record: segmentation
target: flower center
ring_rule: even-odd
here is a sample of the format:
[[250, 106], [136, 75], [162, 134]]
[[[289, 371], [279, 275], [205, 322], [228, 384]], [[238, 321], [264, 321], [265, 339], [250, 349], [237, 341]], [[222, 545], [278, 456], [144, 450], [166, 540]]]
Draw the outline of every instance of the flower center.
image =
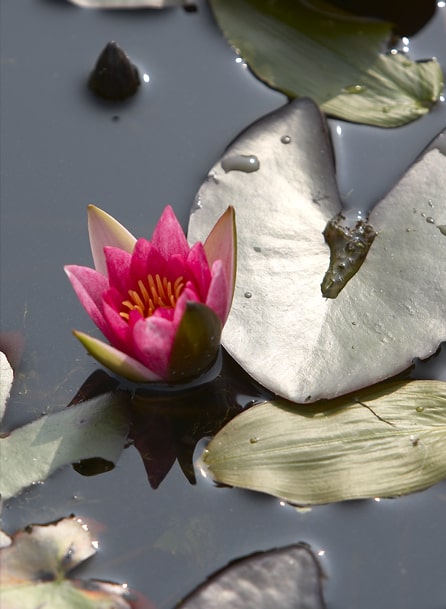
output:
[[178, 277], [173, 284], [165, 277], [161, 278], [157, 273], [154, 277], [150, 273], [144, 283], [143, 279], [138, 281], [138, 290], [128, 290], [129, 299], [122, 302], [122, 305], [126, 310], [120, 312], [120, 316], [129, 321], [129, 312], [135, 309], [139, 311], [142, 316], [146, 318], [151, 316], [157, 308], [161, 307], [166, 308], [174, 308], [179, 297], [185, 285], [183, 277]]

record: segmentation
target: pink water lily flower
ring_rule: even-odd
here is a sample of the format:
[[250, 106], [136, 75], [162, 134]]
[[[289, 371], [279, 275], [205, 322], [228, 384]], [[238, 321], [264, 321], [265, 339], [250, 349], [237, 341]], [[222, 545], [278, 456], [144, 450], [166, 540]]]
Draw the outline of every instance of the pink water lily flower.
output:
[[82, 305], [110, 344], [78, 331], [73, 332], [92, 356], [115, 373], [136, 382], [183, 380], [197, 375], [209, 366], [216, 356], [220, 342], [221, 332], [230, 310], [235, 280], [235, 221], [233, 208], [229, 207], [216, 224], [203, 245], [200, 241], [190, 247], [171, 206], [166, 207], [153, 233], [152, 240], [136, 239], [115, 219], [91, 204], [88, 209], [89, 234], [95, 269], [73, 265], [66, 266], [65, 270]]

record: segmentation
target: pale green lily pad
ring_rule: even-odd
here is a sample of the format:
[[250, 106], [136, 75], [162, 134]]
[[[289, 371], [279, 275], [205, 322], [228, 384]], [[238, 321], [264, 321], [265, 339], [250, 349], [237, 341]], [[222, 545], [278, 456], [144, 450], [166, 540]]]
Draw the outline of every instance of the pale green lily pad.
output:
[[411, 61], [405, 54], [379, 54], [391, 32], [390, 24], [353, 17], [323, 3], [318, 3], [314, 9], [306, 2], [291, 1], [271, 2], [264, 0], [209, 0], [217, 21], [227, 39], [243, 57], [255, 74], [271, 86], [282, 91], [291, 97], [309, 96], [317, 102], [323, 111], [342, 119], [383, 127], [393, 127], [405, 124], [427, 113], [438, 99], [443, 86], [442, 68], [435, 59], [419, 63]]
[[159, 9], [182, 5], [185, 4], [185, 0], [70, 0], [72, 3], [85, 8], [106, 9], [137, 9], [150, 8]]
[[87, 527], [73, 516], [48, 525], [33, 525], [15, 534], [11, 545], [0, 550], [0, 606], [4, 609], [34, 609], [46, 607], [53, 609], [130, 609], [131, 605], [127, 602], [128, 590], [121, 585], [97, 581], [83, 581], [66, 579], [67, 573], [95, 554], [96, 550]]
[[6, 356], [3, 352], [0, 352], [0, 422], [3, 417], [9, 396], [13, 381], [13, 371]]
[[[430, 151], [410, 169], [400, 182], [371, 212], [369, 222], [377, 234], [362, 265], [336, 298], [323, 298], [321, 284], [329, 265], [330, 252], [322, 234], [329, 220], [341, 211], [334, 172], [332, 153], [320, 113], [310, 99], [295, 101], [251, 126], [229, 148], [212, 170], [199, 191], [189, 222], [189, 239], [203, 239], [230, 201], [236, 209], [238, 233], [238, 257], [236, 285], [232, 307], [221, 341], [233, 357], [260, 383], [278, 395], [299, 403], [339, 396], [394, 376], [409, 367], [415, 357], [425, 358], [433, 354], [446, 336], [446, 197], [446, 157], [437, 150]], [[237, 169], [237, 159], [244, 159], [250, 155], [256, 158], [258, 170], [248, 173]], [[229, 161], [234, 169], [225, 172]]]
[[398, 496], [427, 488], [446, 477], [446, 383], [438, 381], [386, 382], [349, 396], [308, 406], [298, 406], [279, 400], [253, 407], [232, 420], [211, 440], [203, 459], [218, 483], [265, 492], [296, 504], [318, 504], [352, 499]]
[[7, 500], [29, 486], [46, 479], [59, 467], [84, 459], [98, 457], [114, 463], [118, 460], [127, 437], [128, 429], [128, 419], [118, 396], [105, 395], [65, 409], [59, 412], [45, 416], [29, 424], [14, 430], [7, 436], [0, 439], [0, 469], [2, 473], [0, 484], [0, 493], [3, 500]]

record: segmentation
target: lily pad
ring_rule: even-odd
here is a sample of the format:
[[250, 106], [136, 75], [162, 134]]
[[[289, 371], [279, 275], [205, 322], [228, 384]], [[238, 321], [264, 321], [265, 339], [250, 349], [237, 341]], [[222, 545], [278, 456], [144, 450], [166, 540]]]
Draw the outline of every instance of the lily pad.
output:
[[318, 3], [313, 7], [306, 2], [284, 0], [273, 2], [265, 0], [210, 0], [217, 22], [230, 43], [242, 56], [256, 75], [269, 85], [292, 97], [310, 96], [327, 113], [346, 120], [383, 127], [395, 127], [411, 121], [427, 113], [438, 99], [443, 86], [442, 68], [435, 59], [418, 63], [402, 53], [384, 55], [379, 52], [390, 37], [391, 24], [368, 20], [350, 15], [325, 3]]
[[6, 356], [3, 352], [0, 352], [0, 422], [3, 417], [9, 396], [13, 381], [13, 371]]
[[79, 520], [72, 517], [47, 525], [32, 525], [14, 535], [11, 545], [0, 550], [0, 602], [2, 609], [32, 609], [47, 607], [53, 609], [130, 609], [131, 605], [126, 600], [129, 594], [125, 586], [107, 582], [71, 580], [66, 578], [67, 573], [95, 554], [96, 550], [86, 526]]
[[437, 381], [386, 382], [349, 396], [308, 406], [298, 406], [279, 400], [253, 407], [235, 418], [213, 438], [204, 455], [204, 460], [216, 481], [225, 484], [265, 492], [296, 504], [314, 504], [373, 497], [392, 497], [421, 490], [434, 484], [446, 477], [446, 464], [444, 449], [446, 442], [446, 383]]
[[225, 568], [213, 575], [209, 579], [176, 607], [180, 609], [221, 609], [229, 607], [233, 609], [276, 609], [280, 608], [297, 609], [323, 609], [325, 605], [323, 600], [321, 583], [322, 573], [316, 558], [306, 544], [296, 544], [283, 548], [254, 554], [235, 561]]
[[16, 429], [6, 436], [0, 439], [0, 469], [2, 473], [0, 484], [0, 493], [4, 501], [17, 494], [26, 487], [46, 479], [59, 467], [84, 459], [99, 457], [115, 463], [120, 455], [128, 433], [128, 419], [119, 395], [109, 394], [40, 418], [32, 423]]
[[[446, 338], [446, 198], [446, 157], [437, 150], [430, 151], [406, 173], [400, 182], [372, 211], [368, 220], [359, 216], [342, 219], [331, 150], [322, 116], [313, 102], [305, 99], [295, 101], [251, 126], [228, 149], [200, 189], [190, 218], [189, 239], [196, 240], [204, 237], [230, 201], [235, 206], [238, 229], [238, 261], [236, 286], [231, 312], [223, 332], [223, 344], [234, 358], [260, 383], [278, 395], [299, 403], [340, 396], [393, 376], [408, 368], [415, 357], [425, 358], [431, 355]], [[345, 281], [336, 297], [326, 298], [320, 290], [330, 264], [330, 251], [323, 234], [330, 220], [338, 226], [351, 222], [353, 236], [346, 244], [349, 249], [362, 222], [376, 233], [365, 259], [347, 282], [344, 274], [351, 263], [348, 257], [339, 259], [347, 268], [335, 267], [334, 280]], [[235, 160], [255, 155], [259, 169], [249, 173], [239, 169]], [[229, 158], [234, 169], [225, 170]]]

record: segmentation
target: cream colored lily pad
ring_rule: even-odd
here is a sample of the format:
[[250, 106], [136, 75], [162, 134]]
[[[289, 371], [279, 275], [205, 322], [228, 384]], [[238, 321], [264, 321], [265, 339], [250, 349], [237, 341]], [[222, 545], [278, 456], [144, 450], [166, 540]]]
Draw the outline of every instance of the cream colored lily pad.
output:
[[[232, 309], [223, 333], [223, 344], [234, 358], [260, 383], [277, 394], [296, 402], [311, 402], [348, 393], [390, 377], [409, 367], [415, 357], [426, 358], [434, 353], [446, 335], [446, 157], [437, 150], [430, 151], [412, 167], [396, 186], [372, 211], [368, 221], [377, 233], [363, 264], [335, 298], [324, 298], [320, 286], [329, 265], [330, 252], [322, 234], [329, 220], [341, 211], [335, 178], [332, 155], [324, 123], [314, 103], [306, 99], [295, 101], [251, 126], [228, 149], [200, 189], [190, 218], [189, 238], [193, 241], [203, 238], [229, 203], [235, 207], [238, 233], [238, 257], [236, 286]], [[254, 159], [258, 168], [250, 173], [243, 170], [249, 156]]]
[[437, 381], [411, 381], [407, 382], [386, 382], [351, 395], [312, 405], [297, 406], [281, 400], [254, 406], [232, 420], [213, 438], [204, 454], [204, 460], [215, 480], [220, 483], [264, 492], [298, 504], [318, 504], [353, 499], [397, 496], [424, 489], [446, 478], [445, 446], [446, 442], [446, 383]]
[[74, 580], [65, 578], [71, 570], [95, 554], [96, 550], [87, 527], [79, 520], [71, 517], [46, 525], [32, 525], [14, 535], [10, 546], [0, 549], [0, 606], [5, 609], [130, 609], [131, 605], [126, 599], [128, 592], [127, 588], [120, 585], [107, 582]]

